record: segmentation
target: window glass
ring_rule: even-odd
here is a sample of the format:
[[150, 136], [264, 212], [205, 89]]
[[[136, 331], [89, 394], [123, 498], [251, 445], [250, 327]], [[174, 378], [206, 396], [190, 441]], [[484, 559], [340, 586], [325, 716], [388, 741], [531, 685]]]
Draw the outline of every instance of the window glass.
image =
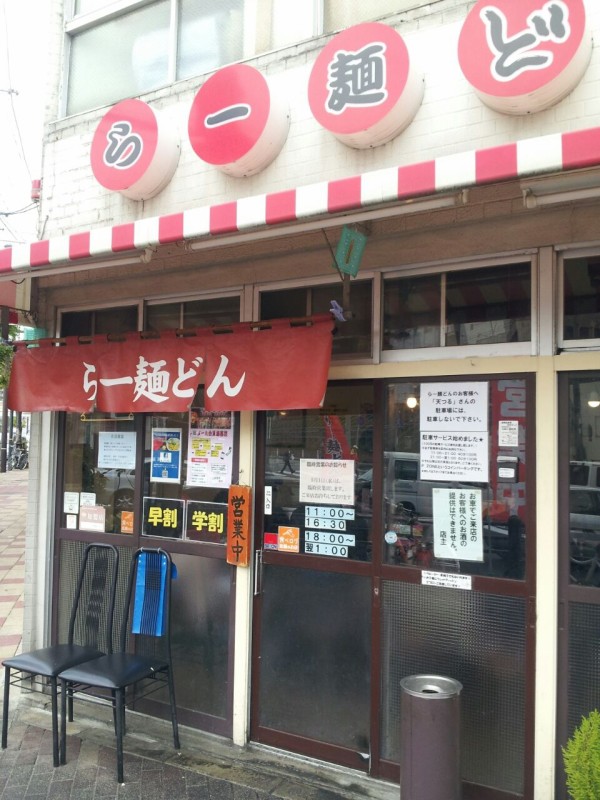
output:
[[219, 0], [218, 4], [212, 0], [180, 0], [180, 10], [178, 40], [177, 77], [181, 79], [211, 71], [225, 64], [239, 60], [243, 55], [243, 0]]
[[[470, 384], [440, 380], [425, 383], [405, 382], [391, 384], [387, 389], [384, 437], [382, 510], [383, 510], [383, 563], [407, 567], [518, 579], [524, 578], [527, 499], [525, 470], [526, 406], [525, 381], [508, 379], [487, 381], [478, 379]], [[477, 418], [479, 431], [472, 430], [463, 421], [465, 416]], [[449, 420], [438, 427], [430, 421], [437, 414]], [[365, 488], [373, 490], [369, 479]]]
[[384, 282], [383, 327], [382, 345], [384, 350], [414, 349], [426, 347], [491, 344], [501, 342], [523, 342], [531, 340], [531, 263], [519, 263], [481, 269], [464, 270], [442, 274], [389, 279]]
[[86, 311], [64, 312], [61, 316], [61, 336], [87, 336], [99, 334], [115, 334], [137, 331], [138, 306], [122, 306], [124, 307], [111, 308], [92, 311]]
[[600, 374], [573, 376], [569, 382], [569, 451], [570, 469], [569, 514], [570, 577], [571, 583], [600, 588]]
[[147, 305], [145, 311], [145, 316], [146, 320], [145, 327], [148, 330], [160, 330], [177, 329], [181, 327], [181, 303], [163, 303], [165, 304]]
[[[313, 314], [329, 313], [333, 300], [343, 307], [343, 288], [341, 282], [309, 288], [297, 288], [262, 292], [260, 298], [260, 319], [265, 320], [289, 317], [301, 317]], [[370, 356], [372, 351], [371, 345], [372, 317], [372, 281], [352, 281], [350, 285], [350, 310], [352, 318], [344, 322], [339, 322], [333, 339], [332, 356]]]
[[220, 545], [226, 545], [228, 492], [231, 484], [237, 482], [237, 460], [234, 456], [237, 416], [230, 412], [206, 412], [203, 408], [203, 391], [200, 387], [189, 412], [146, 416], [145, 423], [144, 460], [141, 535], [189, 540]]
[[446, 289], [446, 345], [470, 345], [529, 341], [531, 337], [531, 285], [530, 264], [510, 264], [483, 270], [470, 270], [448, 273]]
[[265, 465], [265, 487], [272, 500], [271, 511], [264, 519], [264, 548], [294, 553], [366, 561], [371, 561], [371, 511], [370, 482], [372, 474], [373, 444], [373, 386], [358, 384], [350, 386], [329, 386], [323, 408], [318, 410], [266, 412]]
[[134, 506], [136, 435], [132, 418], [103, 413], [83, 415], [66, 414], [62, 508], [61, 513], [61, 527], [108, 533], [134, 533]]
[[181, 302], [146, 305], [146, 328], [150, 330], [160, 330], [184, 328], [195, 328], [230, 325], [239, 321], [240, 315], [240, 297], [236, 296]]
[[98, 10], [110, 5], [114, 0], [76, 0], [75, 5], [75, 14], [83, 14]]
[[388, 350], [428, 347], [436, 347], [440, 345], [440, 320], [441, 286], [440, 275], [401, 278], [384, 281], [384, 316], [383, 349]]
[[564, 263], [564, 317], [563, 338], [577, 340], [595, 338], [600, 338], [600, 257], [566, 259]]
[[168, 79], [170, 4], [168, 0], [161, 0], [73, 35], [71, 45], [67, 113], [72, 114], [107, 104], [123, 98], [134, 96], [166, 84]]

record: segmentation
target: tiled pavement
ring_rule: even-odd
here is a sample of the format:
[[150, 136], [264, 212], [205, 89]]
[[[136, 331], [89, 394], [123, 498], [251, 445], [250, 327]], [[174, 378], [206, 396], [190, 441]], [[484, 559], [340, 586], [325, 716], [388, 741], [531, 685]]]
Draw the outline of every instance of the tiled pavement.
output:
[[[53, 768], [50, 727], [49, 698], [40, 692], [24, 693], [11, 689], [8, 748], [0, 753], [0, 800], [109, 800], [258, 800], [395, 800], [398, 796], [398, 786], [366, 780], [362, 773], [336, 768], [253, 746], [238, 748], [229, 740], [180, 727], [182, 749], [179, 754], [172, 749], [170, 726], [161, 721], [133, 714], [127, 716], [128, 728], [124, 743], [125, 784], [119, 785], [116, 780], [116, 757], [111, 717], [96, 709], [87, 717], [77, 709], [75, 722], [68, 726], [67, 765]], [[0, 474], [0, 661], [20, 651], [23, 620], [25, 521], [28, 472], [15, 470]], [[0, 684], [4, 678], [0, 669]]]
[[0, 475], [0, 661], [20, 651], [23, 625], [24, 559], [25, 539], [25, 507], [28, 478], [28, 470], [12, 470]]

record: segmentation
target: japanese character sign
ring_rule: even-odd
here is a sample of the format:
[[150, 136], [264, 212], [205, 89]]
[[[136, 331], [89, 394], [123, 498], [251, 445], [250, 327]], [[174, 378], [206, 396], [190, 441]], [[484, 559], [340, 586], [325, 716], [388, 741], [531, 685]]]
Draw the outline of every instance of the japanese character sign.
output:
[[397, 31], [381, 23], [365, 23], [348, 28], [335, 36], [321, 52], [312, 69], [309, 82], [309, 103], [315, 119], [326, 129], [347, 145], [359, 148], [373, 147], [387, 142], [399, 134], [412, 120], [421, 104], [423, 93], [423, 80], [413, 63], [403, 39]]
[[422, 384], [420, 398], [420, 480], [487, 482], [489, 477], [488, 451], [489, 447], [489, 411], [488, 407], [489, 387], [486, 381], [473, 382], [437, 383]]
[[249, 486], [234, 485], [230, 487], [228, 501], [227, 534], [227, 563], [237, 566], [248, 566], [251, 542], [251, 491]]
[[96, 180], [106, 189], [118, 192], [131, 199], [138, 200], [148, 199], [158, 194], [171, 179], [177, 166], [180, 150], [179, 140], [174, 128], [160, 115], [139, 99], [124, 100], [110, 109], [101, 120], [94, 134], [91, 149], [91, 167]]
[[262, 170], [278, 155], [286, 140], [289, 128], [289, 108], [283, 97], [268, 84], [266, 78], [256, 69], [248, 65], [239, 64], [225, 67], [219, 70], [204, 83], [195, 96], [190, 112], [188, 123], [188, 134], [193, 150], [202, 160], [235, 177], [252, 175]]
[[226, 541], [227, 533], [228, 503], [223, 503], [192, 501], [187, 501], [186, 530], [186, 539], [224, 545]]
[[555, 104], [575, 88], [581, 79], [591, 57], [592, 39], [586, 25], [586, 13], [583, 0], [479, 0], [469, 13], [461, 31], [458, 47], [459, 62], [464, 75], [484, 103], [502, 113], [521, 114], [536, 112]]
[[326, 386], [331, 353], [332, 317], [323, 315], [304, 325], [291, 325], [287, 320], [276, 320], [260, 326], [241, 324], [233, 326], [231, 332], [216, 335], [207, 329], [198, 329], [196, 335], [177, 337], [173, 331], [166, 331], [155, 339], [133, 334], [124, 335], [119, 341], [107, 341], [106, 337], [98, 337], [83, 345], [75, 338], [55, 342], [48, 340], [32, 346], [19, 346], [13, 360], [9, 393], [11, 409], [28, 411], [59, 410], [87, 413], [94, 410], [118, 413], [147, 412], [184, 412], [189, 410], [200, 381], [204, 381], [206, 411], [222, 411], [317, 408], [321, 405]]
[[143, 516], [142, 531], [143, 535], [181, 539], [183, 535], [184, 517], [184, 501], [175, 499], [167, 498], [143, 497]]

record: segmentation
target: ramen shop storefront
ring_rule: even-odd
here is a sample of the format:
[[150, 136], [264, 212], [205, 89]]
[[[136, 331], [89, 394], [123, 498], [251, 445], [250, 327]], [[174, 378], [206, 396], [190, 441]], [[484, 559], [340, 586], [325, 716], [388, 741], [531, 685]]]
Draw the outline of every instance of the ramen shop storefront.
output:
[[[313, 407], [319, 404], [325, 391], [331, 351], [332, 318], [324, 316], [292, 322], [286, 320], [216, 329], [186, 330], [185, 338], [174, 331], [47, 340], [20, 345], [14, 357], [9, 399], [10, 408], [57, 411], [58, 445], [54, 546], [53, 639], [65, 639], [70, 605], [82, 550], [89, 541], [107, 541], [117, 546], [121, 555], [121, 590], [124, 586], [131, 553], [139, 546], [160, 546], [170, 551], [179, 577], [174, 583], [172, 639], [178, 711], [182, 723], [231, 738], [232, 733], [237, 572], [248, 570], [249, 539], [242, 543], [231, 534], [230, 515], [242, 503], [249, 521], [253, 494], [240, 474], [240, 413], [249, 409]], [[160, 696], [142, 710], [163, 717], [168, 699]], [[286, 368], [290, 348], [294, 350], [293, 375]]]

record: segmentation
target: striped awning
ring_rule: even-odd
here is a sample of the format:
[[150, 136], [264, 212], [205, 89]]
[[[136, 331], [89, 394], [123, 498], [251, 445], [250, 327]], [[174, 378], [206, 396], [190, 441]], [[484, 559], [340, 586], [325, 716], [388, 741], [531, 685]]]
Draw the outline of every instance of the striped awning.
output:
[[422, 162], [370, 171], [356, 176], [243, 198], [233, 201], [76, 233], [0, 250], [0, 279], [19, 273], [32, 273], [54, 267], [60, 272], [61, 268], [92, 264], [93, 260], [131, 255], [148, 248], [189, 240], [194, 240], [307, 220], [311, 218], [363, 210], [383, 204], [437, 195], [446, 192], [549, 173], [573, 170], [600, 165], [600, 127], [530, 138], [507, 144], [445, 156]]

